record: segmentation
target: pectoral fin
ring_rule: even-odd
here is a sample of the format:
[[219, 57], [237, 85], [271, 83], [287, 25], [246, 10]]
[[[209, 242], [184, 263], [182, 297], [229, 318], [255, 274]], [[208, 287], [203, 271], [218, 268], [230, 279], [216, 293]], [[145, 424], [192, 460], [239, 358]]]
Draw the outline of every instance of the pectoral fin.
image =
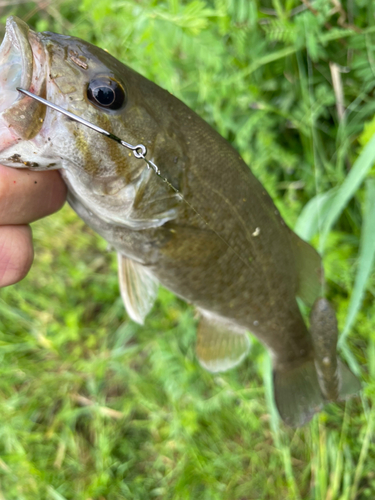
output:
[[148, 271], [145, 267], [126, 257], [118, 253], [118, 268], [120, 291], [127, 312], [132, 320], [140, 324], [144, 324], [144, 320], [154, 303], [158, 292], [158, 282]]
[[249, 352], [250, 343], [246, 332], [240, 332], [226, 324], [223, 324], [216, 320], [203, 316], [198, 324], [196, 353], [199, 361], [202, 366], [209, 371], [214, 373], [228, 370], [239, 364]]
[[322, 294], [323, 270], [321, 258], [314, 248], [309, 244], [300, 238], [295, 233], [291, 233], [291, 235], [294, 251], [294, 255], [298, 272], [298, 286], [296, 295], [308, 306], [311, 307], [317, 298]]

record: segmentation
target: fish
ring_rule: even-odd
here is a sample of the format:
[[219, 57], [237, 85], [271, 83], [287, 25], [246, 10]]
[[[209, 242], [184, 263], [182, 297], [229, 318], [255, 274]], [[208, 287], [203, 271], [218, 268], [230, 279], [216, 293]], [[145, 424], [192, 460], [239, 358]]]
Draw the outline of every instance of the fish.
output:
[[[130, 319], [142, 324], [154, 304], [160, 284], [195, 306], [199, 314], [196, 348], [197, 358], [201, 366], [215, 374], [236, 367], [250, 351], [249, 331], [268, 348], [272, 360], [275, 404], [283, 421], [294, 428], [304, 425], [328, 402], [345, 399], [360, 390], [359, 380], [336, 358], [337, 328], [334, 311], [322, 296], [323, 268], [320, 256], [312, 246], [298, 237], [286, 224], [268, 193], [235, 149], [199, 116], [178, 99], [99, 48], [77, 38], [48, 32], [37, 33], [15, 16], [6, 21], [6, 33], [0, 49], [0, 163], [6, 166], [36, 170], [59, 169], [68, 189], [68, 202], [78, 215], [117, 251], [120, 292]], [[161, 177], [145, 162], [117, 143], [49, 108], [31, 97], [17, 92], [16, 88], [23, 88], [79, 116], [131, 144], [144, 144], [150, 162], [160, 170]], [[312, 309], [309, 330], [300, 311], [297, 298]]]

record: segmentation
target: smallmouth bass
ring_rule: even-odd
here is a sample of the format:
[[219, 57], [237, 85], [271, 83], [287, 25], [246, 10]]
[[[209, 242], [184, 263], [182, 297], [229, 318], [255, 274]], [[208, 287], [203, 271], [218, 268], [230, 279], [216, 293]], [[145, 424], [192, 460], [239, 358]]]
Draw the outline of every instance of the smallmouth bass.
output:
[[[322, 264], [317, 252], [287, 227], [268, 194], [233, 147], [181, 101], [98, 48], [77, 38], [50, 33], [34, 33], [22, 20], [12, 17], [7, 20], [7, 30], [0, 52], [0, 162], [7, 166], [39, 170], [60, 169], [69, 191], [68, 201], [80, 217], [114, 247], [118, 254], [120, 290], [130, 317], [141, 324], [153, 305], [159, 283], [197, 307], [201, 316], [198, 327], [196, 352], [201, 365], [212, 372], [224, 371], [237, 365], [249, 352], [248, 330], [256, 335], [269, 349], [273, 361], [275, 400], [281, 416], [288, 425], [303, 425], [328, 401], [342, 399], [357, 391], [360, 385], [349, 370], [336, 359], [337, 325], [332, 319], [332, 311], [321, 296]], [[51, 110], [29, 97], [17, 94], [16, 87], [27, 89], [105, 129], [132, 144], [145, 143], [150, 158], [173, 186], [174, 190], [142, 162], [118, 144]], [[313, 309], [310, 333], [299, 311], [296, 296]]]

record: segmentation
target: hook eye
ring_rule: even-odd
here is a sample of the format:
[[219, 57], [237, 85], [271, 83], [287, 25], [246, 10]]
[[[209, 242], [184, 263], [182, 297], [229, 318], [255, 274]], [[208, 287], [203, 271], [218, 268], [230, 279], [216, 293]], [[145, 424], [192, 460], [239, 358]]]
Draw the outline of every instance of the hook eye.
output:
[[133, 147], [133, 153], [136, 158], [140, 159], [145, 157], [147, 153], [147, 149], [143, 144], [139, 144]]

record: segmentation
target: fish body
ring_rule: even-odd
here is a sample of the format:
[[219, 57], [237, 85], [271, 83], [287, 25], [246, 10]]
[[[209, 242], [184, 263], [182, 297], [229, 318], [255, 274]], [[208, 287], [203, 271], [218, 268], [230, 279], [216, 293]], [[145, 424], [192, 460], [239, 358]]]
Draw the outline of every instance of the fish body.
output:
[[[276, 403], [284, 420], [291, 425], [303, 425], [328, 399], [321, 389], [316, 369], [313, 340], [298, 309], [297, 296], [311, 307], [321, 292], [322, 270], [320, 257], [312, 247], [298, 237], [285, 223], [269, 195], [233, 147], [195, 113], [176, 98], [97, 47], [78, 39], [50, 33], [34, 33], [18, 18], [10, 18], [0, 54], [0, 67], [6, 68], [3, 86], [10, 95], [0, 109], [0, 162], [7, 166], [31, 168], [37, 170], [60, 169], [69, 190], [68, 201], [80, 217], [114, 247], [118, 253], [120, 286], [125, 305], [131, 317], [141, 324], [152, 306], [159, 283], [197, 307], [201, 314], [198, 330], [197, 355], [202, 365], [213, 372], [232, 368], [245, 357], [249, 349], [248, 330], [256, 335], [269, 349], [273, 360]], [[120, 145], [26, 97], [11, 94], [17, 85], [40, 95], [133, 144], [145, 143], [148, 157], [158, 166], [167, 183]], [[15, 62], [23, 69], [12, 80], [8, 75]], [[315, 330], [321, 333], [321, 320]], [[346, 394], [343, 386], [338, 398]]]

